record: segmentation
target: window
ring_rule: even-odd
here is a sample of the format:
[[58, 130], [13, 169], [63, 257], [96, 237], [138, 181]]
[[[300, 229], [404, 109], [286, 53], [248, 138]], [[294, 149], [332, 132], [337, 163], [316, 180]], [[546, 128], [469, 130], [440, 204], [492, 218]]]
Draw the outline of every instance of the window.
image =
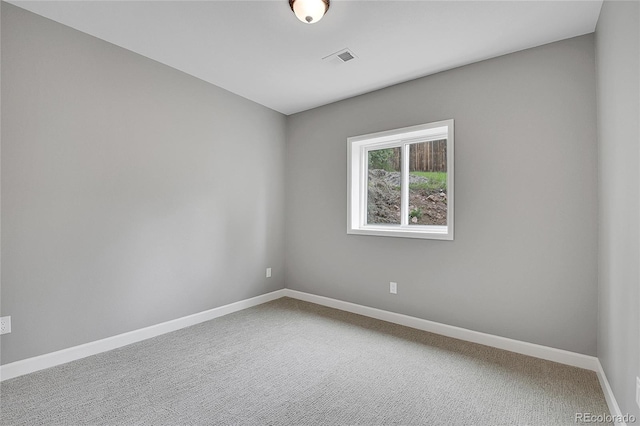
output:
[[453, 119], [438, 122], [348, 138], [348, 234], [354, 234], [431, 239], [453, 240], [454, 156]]

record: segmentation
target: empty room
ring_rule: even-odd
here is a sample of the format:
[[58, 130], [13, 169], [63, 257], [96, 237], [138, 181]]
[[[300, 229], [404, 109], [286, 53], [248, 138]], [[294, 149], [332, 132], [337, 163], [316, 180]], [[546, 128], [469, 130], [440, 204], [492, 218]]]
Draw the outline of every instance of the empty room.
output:
[[625, 425], [640, 424], [640, 2], [612, 0], [538, 1], [374, 1], [326, 0], [192, 1], [15, 1], [1, 1], [0, 300], [0, 424], [5, 425]]

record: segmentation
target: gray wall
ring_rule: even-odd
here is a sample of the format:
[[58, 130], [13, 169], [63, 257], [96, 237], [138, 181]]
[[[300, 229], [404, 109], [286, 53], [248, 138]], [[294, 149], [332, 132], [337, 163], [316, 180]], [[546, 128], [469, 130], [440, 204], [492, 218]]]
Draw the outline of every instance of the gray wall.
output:
[[[599, 71], [601, 117], [600, 180], [596, 178], [594, 36], [582, 36], [449, 71], [288, 117], [147, 59], [4, 3], [2, 7], [2, 315], [12, 315], [14, 333], [2, 337], [2, 364], [125, 332], [282, 288], [287, 287], [503, 336], [595, 355], [597, 319], [596, 186], [611, 200], [600, 202], [601, 293], [598, 353], [628, 412], [629, 382], [638, 367], [637, 308], [637, 286], [638, 241], [630, 242], [619, 220], [627, 220], [638, 236], [638, 195], [638, 163], [631, 154], [632, 127], [616, 128], [621, 92], [603, 90], [626, 72], [629, 85], [634, 71], [611, 65], [628, 59], [634, 42], [610, 42], [627, 30], [616, 21], [634, 16], [605, 5], [597, 36]], [[456, 239], [452, 242], [346, 235], [346, 137], [449, 118], [456, 119]], [[398, 296], [387, 293], [390, 280], [399, 282]], [[274, 267], [274, 278], [263, 278], [266, 266]], [[235, 155], [243, 158], [239, 168], [229, 159]]]
[[[595, 66], [593, 34], [516, 53], [437, 74], [288, 117], [285, 283], [290, 288], [506, 337], [587, 354], [596, 355], [597, 299], [597, 215]], [[346, 137], [451, 118], [455, 119], [455, 238], [453, 242], [346, 235]], [[389, 281], [398, 281], [398, 295], [389, 295]]]
[[[1, 313], [12, 316], [13, 333], [2, 336], [2, 363], [12, 362], [166, 321], [283, 288], [285, 116], [163, 65], [2, 2], [2, 262]], [[273, 278], [265, 279], [265, 267], [273, 267]]]
[[638, 2], [612, 2], [606, 1], [602, 8], [596, 31], [596, 54], [597, 64], [599, 191], [599, 306], [598, 355], [622, 412], [632, 414], [640, 419], [640, 412], [635, 402], [635, 378], [640, 375], [640, 296], [639, 292], [640, 280], [640, 209], [639, 205], [640, 191], [640, 134], [639, 130], [640, 104], [639, 30], [640, 14]]

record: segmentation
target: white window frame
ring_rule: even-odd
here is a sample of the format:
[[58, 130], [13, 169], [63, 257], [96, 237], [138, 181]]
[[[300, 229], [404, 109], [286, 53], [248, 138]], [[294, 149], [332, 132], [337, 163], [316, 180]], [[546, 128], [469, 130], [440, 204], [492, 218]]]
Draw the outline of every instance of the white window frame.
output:
[[[443, 240], [453, 240], [454, 232], [454, 120], [450, 119], [421, 125], [351, 137], [347, 139], [348, 216], [347, 221], [347, 233], [351, 234]], [[447, 138], [447, 226], [409, 224], [409, 185], [404, 183], [408, 181], [409, 171], [409, 145], [416, 143], [440, 140]], [[366, 224], [367, 208], [368, 151], [373, 150], [402, 147], [401, 176], [401, 224]]]

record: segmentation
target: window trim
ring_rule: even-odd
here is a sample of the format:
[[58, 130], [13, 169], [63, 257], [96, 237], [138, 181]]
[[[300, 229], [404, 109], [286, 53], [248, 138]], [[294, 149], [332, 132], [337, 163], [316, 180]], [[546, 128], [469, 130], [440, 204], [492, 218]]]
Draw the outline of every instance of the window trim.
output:
[[[352, 137], [347, 138], [347, 176], [348, 184], [347, 191], [348, 195], [347, 204], [347, 234], [369, 235], [378, 236], [444, 240], [454, 240], [454, 123], [453, 119], [441, 121]], [[368, 151], [380, 149], [402, 147], [401, 175], [403, 183], [409, 172], [409, 144], [447, 139], [447, 226], [425, 225], [408, 225], [408, 214], [401, 214], [401, 224], [366, 224], [367, 188], [368, 171], [367, 167]], [[401, 211], [408, 212], [409, 200], [409, 185], [401, 185]]]

